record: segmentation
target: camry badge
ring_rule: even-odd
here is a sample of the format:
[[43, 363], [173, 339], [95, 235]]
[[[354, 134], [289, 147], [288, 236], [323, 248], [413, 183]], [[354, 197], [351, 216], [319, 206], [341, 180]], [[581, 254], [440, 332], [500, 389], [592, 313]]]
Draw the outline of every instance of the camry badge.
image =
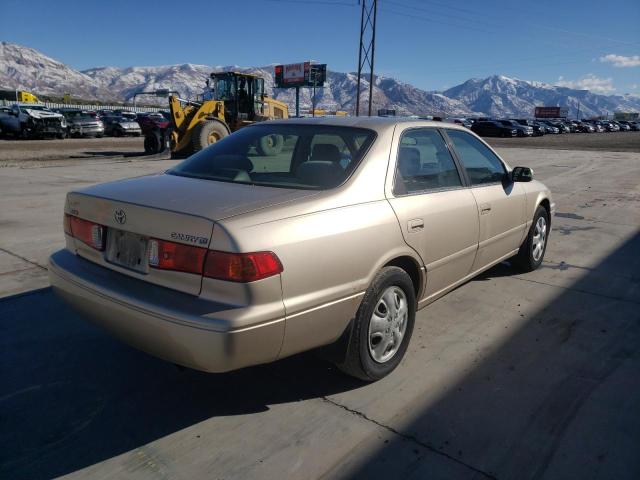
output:
[[122, 209], [116, 209], [114, 212], [114, 217], [115, 221], [119, 224], [123, 224], [126, 223], [126, 214], [124, 210]]

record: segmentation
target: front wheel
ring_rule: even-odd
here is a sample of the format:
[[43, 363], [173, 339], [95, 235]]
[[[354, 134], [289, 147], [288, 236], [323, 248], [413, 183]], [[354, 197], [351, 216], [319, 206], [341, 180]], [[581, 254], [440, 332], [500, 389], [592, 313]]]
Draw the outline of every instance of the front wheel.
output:
[[518, 253], [512, 260], [515, 266], [522, 271], [529, 272], [537, 269], [542, 263], [546, 251], [549, 229], [549, 215], [546, 209], [542, 206], [538, 206], [531, 226], [527, 236]]
[[376, 381], [391, 373], [399, 364], [407, 350], [415, 322], [416, 302], [413, 284], [408, 274], [398, 267], [385, 267], [377, 275], [365, 295], [353, 321], [353, 326], [344, 361], [337, 365], [343, 372], [366, 381]]

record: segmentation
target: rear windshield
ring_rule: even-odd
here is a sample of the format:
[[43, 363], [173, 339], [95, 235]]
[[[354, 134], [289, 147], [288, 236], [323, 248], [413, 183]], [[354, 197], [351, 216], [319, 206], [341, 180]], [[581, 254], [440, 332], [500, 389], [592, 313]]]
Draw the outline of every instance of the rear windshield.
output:
[[247, 127], [195, 154], [167, 172], [171, 174], [211, 180], [286, 188], [311, 189], [329, 189], [342, 184], [355, 169], [375, 138], [375, 132], [367, 129], [316, 125], [276, 125], [263, 124]]

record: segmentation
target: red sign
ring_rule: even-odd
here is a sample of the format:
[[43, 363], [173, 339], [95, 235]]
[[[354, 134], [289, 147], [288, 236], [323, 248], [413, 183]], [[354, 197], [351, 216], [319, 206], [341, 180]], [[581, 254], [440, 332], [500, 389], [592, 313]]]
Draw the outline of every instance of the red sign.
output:
[[535, 118], [563, 118], [567, 116], [568, 112], [568, 108], [554, 107], [535, 107], [534, 114]]

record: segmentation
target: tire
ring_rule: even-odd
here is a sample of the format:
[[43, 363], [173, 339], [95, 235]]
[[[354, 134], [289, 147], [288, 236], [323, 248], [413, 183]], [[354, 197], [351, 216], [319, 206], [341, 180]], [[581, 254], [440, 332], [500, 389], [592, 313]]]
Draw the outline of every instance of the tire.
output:
[[61, 132], [61, 133], [56, 134], [56, 138], [59, 139], [66, 139], [67, 137], [66, 133], [65, 132]]
[[145, 153], [150, 154], [156, 154], [162, 152], [165, 148], [162, 137], [160, 133], [156, 131], [152, 131], [145, 135], [144, 144]]
[[[532, 224], [526, 238], [515, 257], [512, 258], [512, 262], [515, 267], [521, 271], [526, 272], [530, 272], [539, 268], [543, 261], [548, 242], [549, 228], [549, 215], [546, 209], [542, 206], [538, 206], [535, 213]], [[543, 230], [542, 245], [540, 246], [540, 237], [539, 232]]]
[[96, 138], [102, 138], [103, 136], [103, 134], [98, 134], [97, 133]]
[[207, 120], [200, 123], [194, 127], [191, 138], [192, 151], [195, 153], [222, 139], [230, 133], [225, 126], [220, 121], [212, 120]]
[[[335, 363], [338, 368], [347, 374], [366, 381], [376, 381], [391, 373], [399, 364], [407, 350], [415, 323], [416, 302], [413, 284], [408, 274], [399, 267], [384, 267], [376, 276], [365, 295], [353, 321], [353, 327], [343, 362]], [[405, 315], [394, 317], [395, 306], [387, 308], [399, 299], [405, 306]], [[373, 313], [376, 313], [377, 325], [387, 329], [376, 331]], [[401, 335], [397, 345], [393, 345], [388, 342], [396, 340]], [[375, 349], [376, 345], [382, 345], [382, 349]]]
[[284, 144], [284, 137], [281, 135], [268, 135], [261, 138], [256, 146], [258, 153], [262, 156], [275, 156], [281, 152]]

